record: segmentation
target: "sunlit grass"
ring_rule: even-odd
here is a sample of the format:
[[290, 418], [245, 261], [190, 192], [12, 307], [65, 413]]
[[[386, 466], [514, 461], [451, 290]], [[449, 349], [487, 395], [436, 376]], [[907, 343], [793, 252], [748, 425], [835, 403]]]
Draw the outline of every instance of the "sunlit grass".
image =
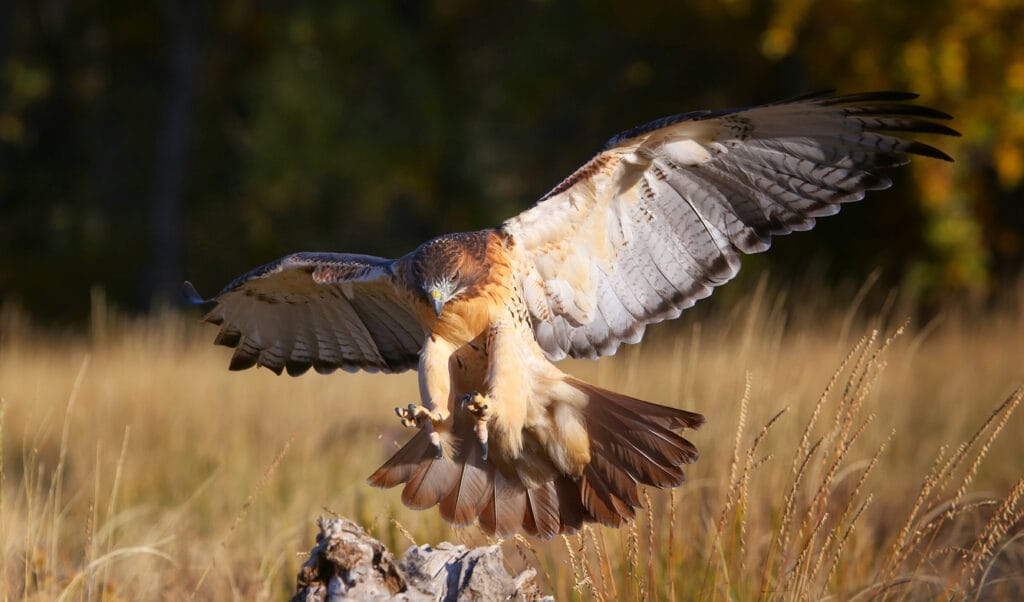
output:
[[[833, 311], [761, 288], [729, 312], [698, 320], [696, 315], [654, 330], [645, 344], [598, 362], [575, 362], [568, 369], [589, 381], [639, 397], [703, 412], [709, 423], [691, 437], [703, 453], [684, 486], [672, 492], [647, 490], [652, 510], [627, 529], [588, 528], [578, 535], [546, 541], [517, 538], [504, 544], [510, 565], [537, 567], [541, 586], [560, 599], [791, 599], [962, 596], [1011, 597], [1024, 591], [1024, 547], [1020, 539], [1024, 467], [1024, 428], [1015, 392], [1024, 379], [1024, 305], [1019, 300], [990, 311], [948, 311], [924, 324], [908, 323], [891, 302], [870, 312], [855, 299]], [[4, 599], [280, 599], [290, 595], [303, 553], [313, 545], [315, 516], [332, 511], [358, 521], [400, 555], [410, 543], [448, 540], [476, 544], [488, 541], [474, 528], [453, 531], [433, 511], [415, 512], [401, 506], [398, 490], [380, 492], [363, 481], [407, 437], [390, 408], [417, 400], [415, 376], [352, 375], [277, 377], [268, 371], [227, 372], [228, 351], [208, 344], [213, 334], [190, 318], [168, 316], [137, 322], [110, 318], [98, 309], [90, 336], [34, 331], [10, 313], [0, 321], [0, 444], [0, 588]]]

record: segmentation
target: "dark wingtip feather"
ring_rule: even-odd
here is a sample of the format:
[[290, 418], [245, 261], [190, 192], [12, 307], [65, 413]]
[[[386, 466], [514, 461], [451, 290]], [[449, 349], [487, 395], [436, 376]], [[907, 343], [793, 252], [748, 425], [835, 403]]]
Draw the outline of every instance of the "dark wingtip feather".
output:
[[893, 91], [881, 91], [849, 94], [836, 96], [822, 100], [821, 104], [827, 106], [850, 103], [869, 102], [881, 101], [885, 102], [898, 101], [905, 101], [917, 99], [919, 95], [915, 93], [902, 91]]
[[871, 116], [866, 118], [861, 116], [854, 116], [855, 121], [861, 123], [865, 130], [876, 132], [900, 132], [934, 134], [956, 137], [961, 136], [960, 132], [944, 124], [928, 120], [911, 117], [885, 116]]
[[835, 88], [829, 88], [798, 95], [781, 102], [794, 102], [810, 100], [818, 98], [823, 98], [830, 97], [835, 94], [836, 90]]
[[[936, 134], [957, 137], [961, 136], [960, 132], [950, 127], [943, 124], [924, 120], [913, 120], [894, 124], [890, 127], [884, 129], [892, 131], [900, 131], [916, 133]], [[883, 128], [872, 127], [873, 130], [878, 130]]]
[[929, 157], [946, 161], [953, 163], [954, 159], [944, 152], [933, 146], [917, 141], [911, 141], [906, 147], [904, 152]]
[[[892, 181], [888, 176], [870, 172], [865, 172], [862, 176], [857, 179], [857, 186], [864, 190], [883, 190], [892, 186]], [[844, 192], [838, 195], [834, 202], [842, 202], [844, 196], [850, 196]], [[852, 200], [860, 200], [858, 199], [849, 199]]]
[[943, 111], [929, 107], [915, 104], [903, 103], [875, 103], [867, 105], [853, 105], [845, 108], [846, 114], [864, 116], [904, 116], [921, 117], [931, 119], [952, 120], [953, 116]]

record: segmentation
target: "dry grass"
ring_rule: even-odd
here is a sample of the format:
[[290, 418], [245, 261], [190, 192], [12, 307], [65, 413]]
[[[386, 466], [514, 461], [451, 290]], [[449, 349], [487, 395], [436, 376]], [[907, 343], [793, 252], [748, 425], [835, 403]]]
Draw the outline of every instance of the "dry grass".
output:
[[[646, 344], [597, 363], [575, 363], [569, 369], [587, 380], [637, 396], [704, 412], [709, 423], [692, 437], [704, 454], [680, 490], [645, 492], [652, 510], [627, 529], [587, 528], [580, 534], [547, 542], [518, 538], [504, 543], [510, 564], [537, 566], [542, 586], [560, 599], [731, 599], [1018, 598], [1024, 595], [1024, 445], [1022, 417], [1015, 414], [1024, 380], [1024, 305], [1020, 301], [986, 313], [947, 312], [931, 323], [906, 326], [891, 302], [872, 317], [855, 305], [837, 313], [809, 303], [792, 304], [761, 286], [730, 314], [698, 320], [694, 315], [653, 333]], [[311, 547], [315, 517], [326, 510], [354, 518], [399, 553], [412, 541], [484, 543], [477, 529], [451, 530], [433, 511], [415, 512], [402, 508], [397, 491], [378, 491], [363, 480], [406, 436], [390, 408], [416, 399], [415, 377], [360, 375], [277, 377], [266, 371], [227, 373], [228, 351], [208, 345], [213, 333], [184, 318], [166, 317], [135, 323], [107, 318], [98, 310], [92, 334], [87, 337], [35, 333], [10, 313], [0, 320], [0, 587], [4, 600], [280, 599], [289, 595], [304, 552]]]

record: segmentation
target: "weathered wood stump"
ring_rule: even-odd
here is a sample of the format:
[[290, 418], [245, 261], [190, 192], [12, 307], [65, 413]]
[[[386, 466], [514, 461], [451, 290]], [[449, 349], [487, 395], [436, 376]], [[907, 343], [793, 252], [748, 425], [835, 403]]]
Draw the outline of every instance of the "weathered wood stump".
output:
[[297, 590], [291, 602], [339, 602], [345, 600], [398, 600], [410, 602], [441, 600], [512, 600], [529, 601], [554, 599], [542, 596], [535, 581], [536, 572], [529, 568], [516, 576], [510, 575], [504, 566], [502, 551], [498, 545], [470, 549], [464, 546], [445, 542], [434, 547], [427, 545], [409, 547], [400, 562], [377, 540], [367, 535], [359, 525], [346, 519], [321, 517], [318, 521], [320, 531], [309, 557], [297, 576]]

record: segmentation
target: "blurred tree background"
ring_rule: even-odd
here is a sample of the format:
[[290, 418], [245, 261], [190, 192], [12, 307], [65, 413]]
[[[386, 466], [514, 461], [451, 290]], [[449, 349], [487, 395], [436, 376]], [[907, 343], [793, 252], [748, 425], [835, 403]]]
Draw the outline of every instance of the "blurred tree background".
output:
[[831, 281], [864, 275], [880, 265], [885, 282], [902, 285], [928, 304], [952, 297], [987, 299], [1020, 281], [1024, 241], [1024, 3], [1010, 0], [847, 0], [541, 1], [492, 4], [465, 0], [276, 2], [251, 0], [10, 0], [0, 3], [0, 301], [17, 303], [41, 319], [72, 323], [88, 314], [90, 288], [101, 287], [120, 307], [142, 310], [173, 298], [187, 276], [207, 295], [249, 267], [295, 250], [341, 250], [396, 256], [436, 233], [491, 226], [525, 208], [586, 159], [613, 133], [655, 117], [689, 110], [753, 104], [831, 87], [846, 92], [881, 89], [916, 90], [925, 103], [955, 114], [964, 138], [937, 141], [958, 163], [919, 160], [896, 176], [896, 187], [823, 222], [813, 233], [791, 237], [758, 260], [780, 275], [803, 273], [814, 261]]

